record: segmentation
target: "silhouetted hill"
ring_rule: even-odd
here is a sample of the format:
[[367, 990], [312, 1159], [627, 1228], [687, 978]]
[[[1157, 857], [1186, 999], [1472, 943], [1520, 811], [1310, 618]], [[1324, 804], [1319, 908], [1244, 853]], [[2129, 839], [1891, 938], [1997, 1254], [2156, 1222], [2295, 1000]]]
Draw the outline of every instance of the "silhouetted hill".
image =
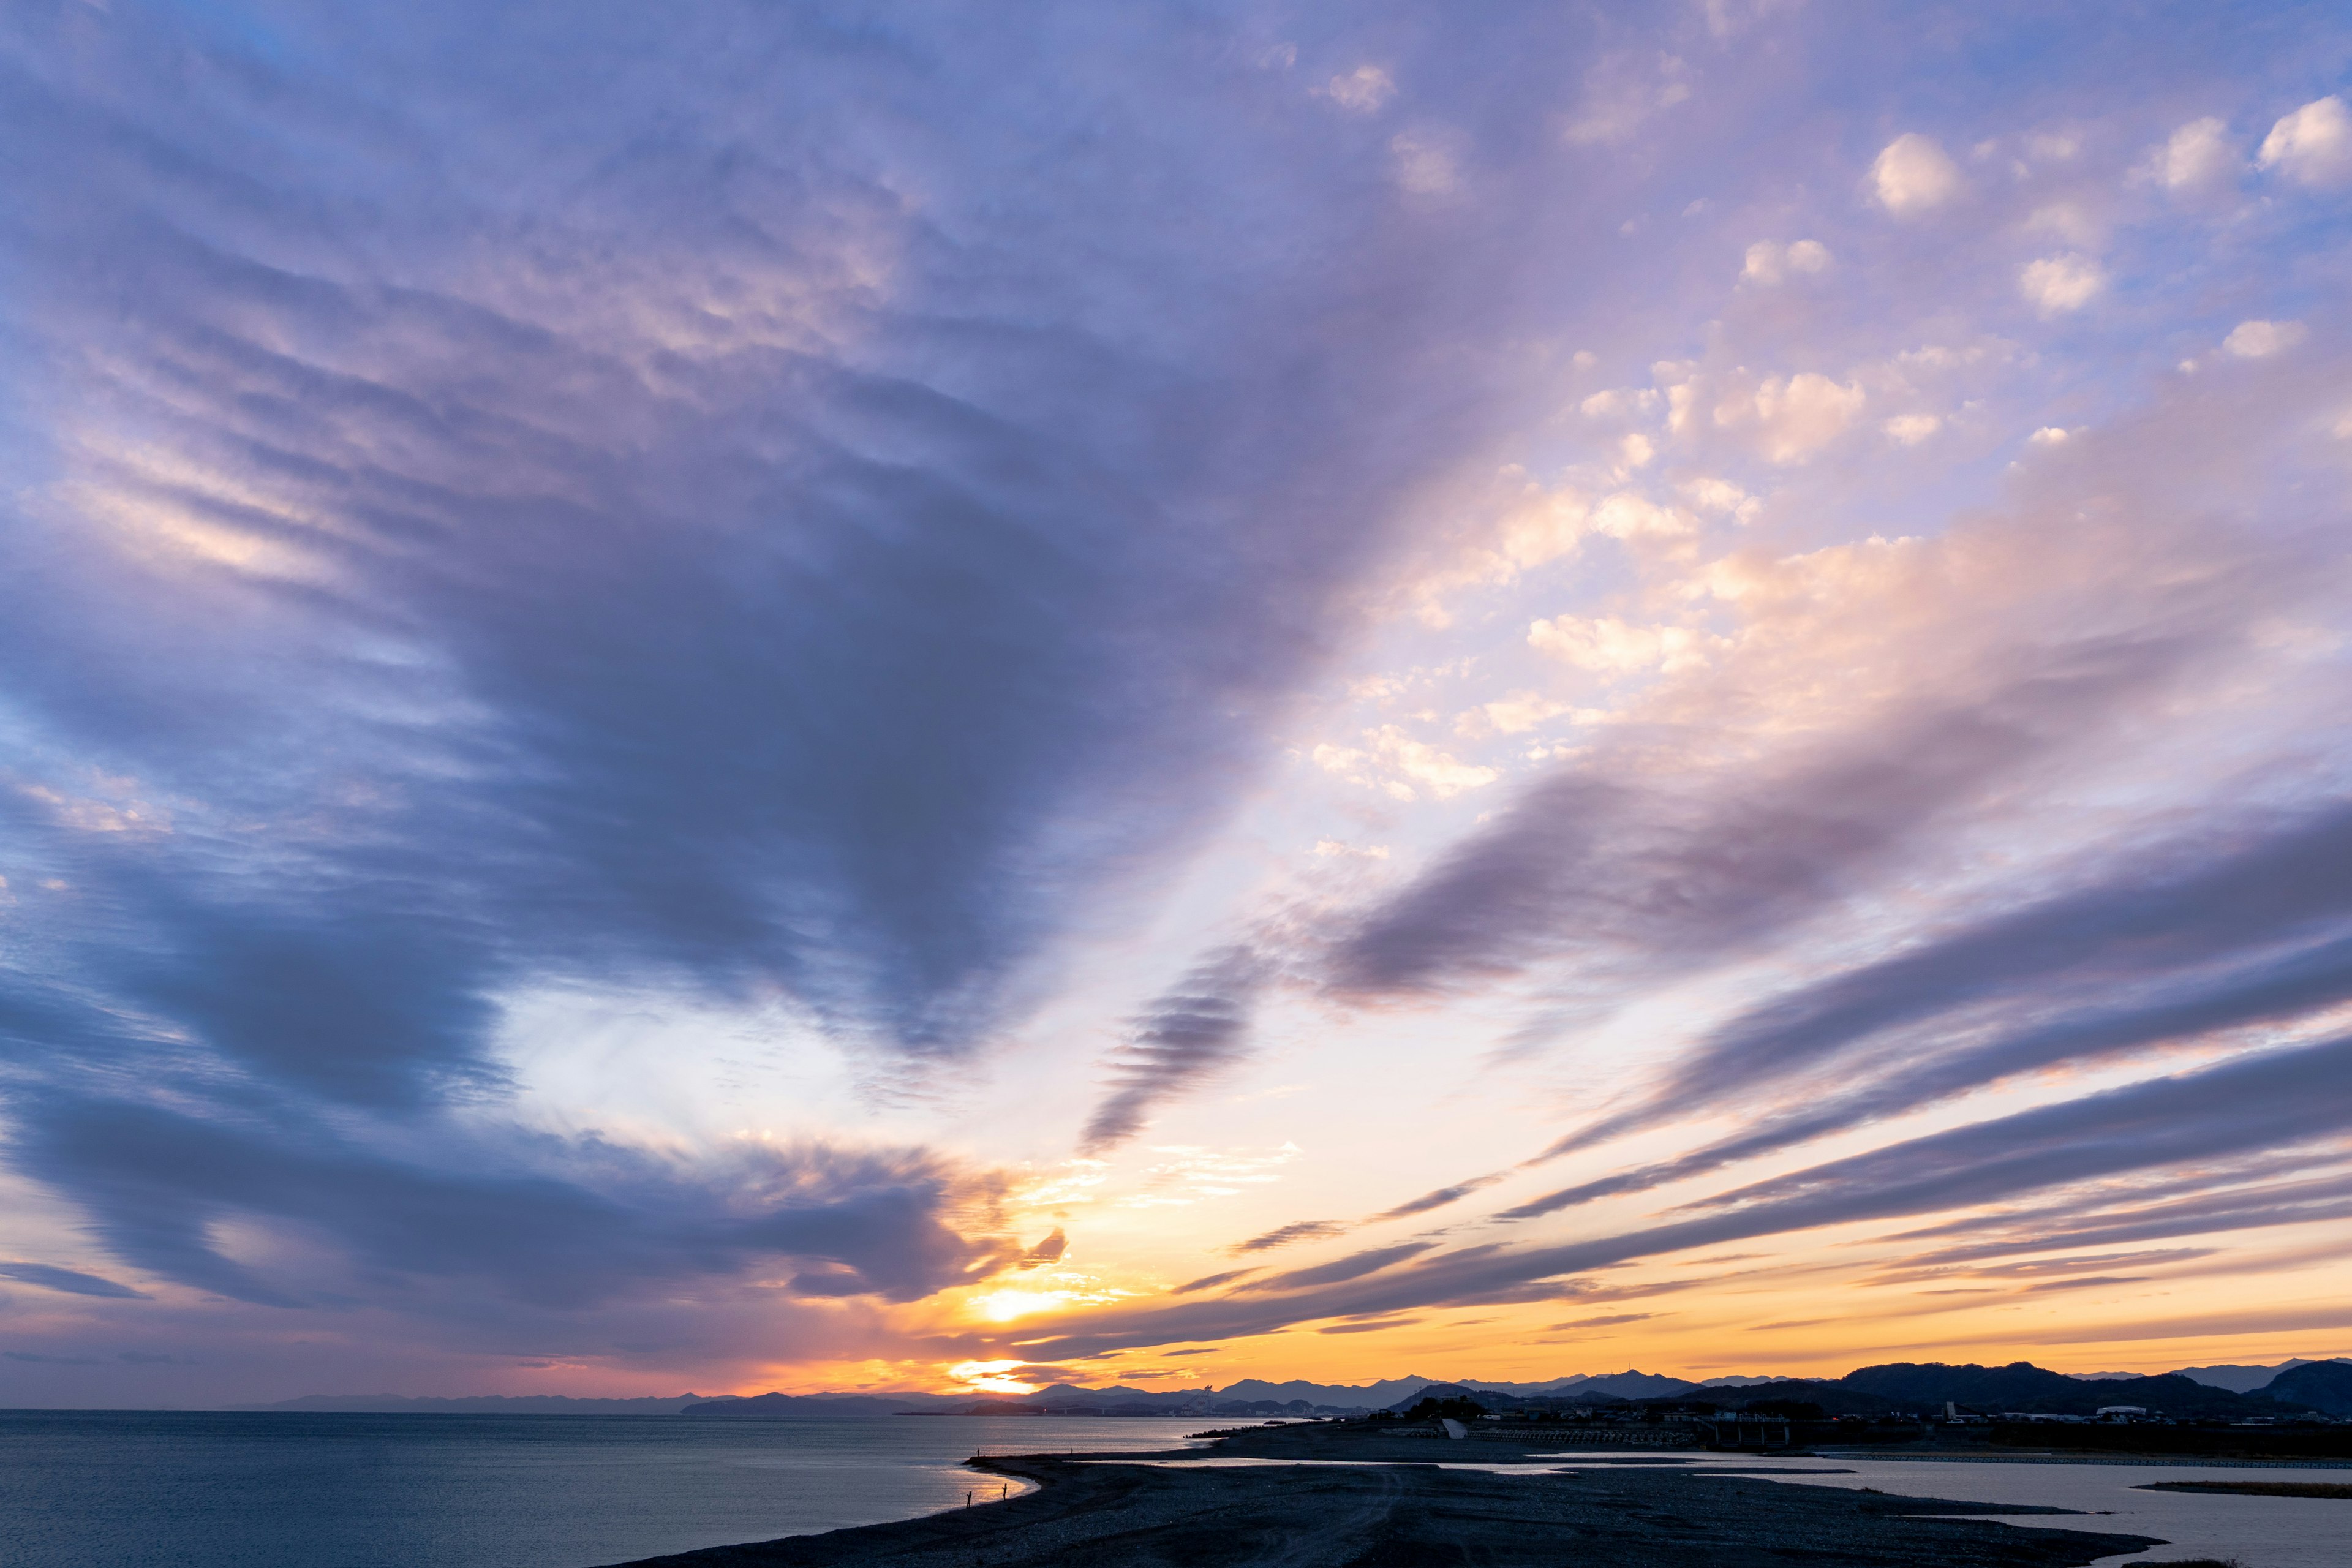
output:
[[2282, 1363], [2268, 1364], [2223, 1364], [2171, 1369], [2178, 1374], [2205, 1384], [2239, 1393], [2250, 1393], [2259, 1391], [2282, 1373], [2309, 1363], [2308, 1358], [2292, 1358]]
[[1397, 1400], [1413, 1395], [1435, 1380], [1413, 1375], [1393, 1379], [1386, 1379], [1364, 1385], [1318, 1384], [1299, 1379], [1276, 1383], [1256, 1379], [1244, 1379], [1222, 1389], [1204, 1391], [1222, 1400], [1253, 1401], [1268, 1400], [1280, 1404], [1301, 1399], [1310, 1405], [1373, 1409], [1384, 1407]]
[[1584, 1379], [1568, 1392], [1571, 1397], [1581, 1399], [1591, 1394], [1631, 1400], [1641, 1400], [1673, 1396], [1698, 1389], [1701, 1385], [1688, 1380], [1664, 1374], [1644, 1373], [1635, 1369], [1629, 1369], [1623, 1373], [1598, 1375]]
[[2085, 1382], [2021, 1362], [1998, 1367], [1934, 1363], [1892, 1363], [1859, 1369], [1836, 1381], [1843, 1388], [1885, 1399], [1893, 1407], [1928, 1410], [1950, 1403], [1985, 1413], [2094, 1415], [2101, 1406], [2138, 1405], [2173, 1416], [2278, 1415], [2279, 1407], [2265, 1396], [2235, 1394], [2174, 1374]]
[[1743, 1387], [1708, 1390], [1705, 1392], [1724, 1405], [1746, 1409], [1764, 1405], [1794, 1406], [1817, 1405], [1825, 1416], [1880, 1415], [1902, 1406], [1884, 1395], [1850, 1387], [1836, 1380], [1792, 1379]]
[[2256, 1393], [2295, 1410], [2315, 1409], [2332, 1416], [2352, 1416], [2352, 1363], [2337, 1361], [2307, 1363], [2284, 1371]]

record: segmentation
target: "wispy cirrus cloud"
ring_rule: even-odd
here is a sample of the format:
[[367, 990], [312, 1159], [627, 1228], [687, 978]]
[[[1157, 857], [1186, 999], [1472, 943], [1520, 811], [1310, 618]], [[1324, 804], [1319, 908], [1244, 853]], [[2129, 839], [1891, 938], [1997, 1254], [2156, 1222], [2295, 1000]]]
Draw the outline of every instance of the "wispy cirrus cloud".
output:
[[1078, 1140], [1082, 1153], [1098, 1153], [1141, 1131], [1152, 1109], [1238, 1063], [1246, 1047], [1252, 1001], [1266, 977], [1266, 962], [1255, 949], [1240, 944], [1209, 957], [1189, 973], [1178, 986], [1155, 1000], [1109, 1061], [1114, 1088], [1092, 1114]]
[[2299, 1048], [2260, 1053], [2188, 1074], [2152, 1079], [1909, 1140], [1724, 1192], [1685, 1207], [1679, 1218], [1615, 1236], [1541, 1247], [1476, 1246], [1422, 1256], [1425, 1247], [1380, 1250], [1337, 1261], [1328, 1275], [1310, 1269], [1252, 1281], [1250, 1290], [1223, 1300], [1080, 1317], [1049, 1342], [1057, 1356], [1118, 1345], [1257, 1333], [1324, 1317], [1399, 1312], [1431, 1307], [1549, 1300], [1568, 1293], [1559, 1282], [1583, 1270], [1731, 1241], [1995, 1204], [2061, 1186], [2296, 1147], [2352, 1133], [2352, 1100], [2336, 1093], [2352, 1083], [2352, 1042], [2337, 1039]]
[[1244, 1256], [1304, 1241], [1323, 1239], [1344, 1234], [1351, 1227], [1348, 1223], [1337, 1221], [1302, 1221], [1290, 1223], [1234, 1245], [1228, 1251], [1239, 1256]]

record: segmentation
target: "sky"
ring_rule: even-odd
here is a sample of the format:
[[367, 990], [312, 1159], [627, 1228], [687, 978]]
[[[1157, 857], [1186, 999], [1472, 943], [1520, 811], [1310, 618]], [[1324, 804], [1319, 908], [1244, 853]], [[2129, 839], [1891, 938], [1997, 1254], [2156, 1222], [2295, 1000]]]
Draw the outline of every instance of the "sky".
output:
[[26, 0], [0, 21], [0, 1405], [190, 1405], [354, 1393], [646, 1394], [1568, 1375], [1826, 1373], [1906, 1359], [2133, 1371], [2352, 1352], [2352, 19], [2329, 4], [1424, 4], [847, 5]]

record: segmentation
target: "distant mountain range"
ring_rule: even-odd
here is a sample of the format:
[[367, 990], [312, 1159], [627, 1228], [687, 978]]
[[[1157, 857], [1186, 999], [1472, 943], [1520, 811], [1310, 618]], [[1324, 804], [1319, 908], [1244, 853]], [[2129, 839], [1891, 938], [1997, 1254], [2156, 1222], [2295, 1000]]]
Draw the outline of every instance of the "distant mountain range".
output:
[[[2178, 1369], [2177, 1374], [2208, 1385], [2247, 1394], [2270, 1384], [2280, 1373], [2306, 1365], [2329, 1363], [2315, 1363], [2300, 1358], [2292, 1358], [2284, 1362], [2270, 1365], [2242, 1365], [2229, 1364]], [[2128, 1376], [2132, 1373], [2101, 1375]]]
[[1257, 1415], [1338, 1415], [1403, 1407], [1424, 1396], [1467, 1396], [1494, 1408], [1665, 1399], [1712, 1393], [1717, 1399], [1819, 1405], [1830, 1415], [1955, 1404], [1971, 1408], [2048, 1414], [2090, 1414], [2105, 1405], [2140, 1405], [2179, 1415], [2276, 1414], [2280, 1405], [2352, 1417], [2352, 1360], [2291, 1359], [2277, 1364], [2194, 1367], [2152, 1377], [2126, 1373], [2063, 1374], [2019, 1362], [2001, 1368], [1911, 1363], [1866, 1367], [1833, 1380], [1725, 1374], [1699, 1381], [1639, 1372], [1570, 1375], [1541, 1382], [1446, 1381], [1412, 1375], [1356, 1385], [1246, 1379], [1226, 1386], [1172, 1391], [1055, 1385], [1024, 1396], [979, 1396], [917, 1392], [583, 1399], [559, 1395], [491, 1395], [438, 1398], [394, 1395], [316, 1395], [236, 1409], [342, 1413], [497, 1414], [623, 1414], [816, 1417], [967, 1414], [1047, 1414]]
[[[2240, 1418], [2318, 1412], [2331, 1416], [2352, 1417], [2352, 1361], [2297, 1362], [2286, 1363], [2259, 1387], [2241, 1393], [2180, 1374], [2070, 1376], [2021, 1362], [1995, 1367], [1938, 1363], [1890, 1363], [1863, 1368], [1836, 1379], [1791, 1379], [1711, 1391], [1715, 1400], [1748, 1407], [1774, 1407], [1786, 1415], [1809, 1406], [1828, 1416], [1936, 1410], [1947, 1405], [1971, 1413], [2089, 1415], [2112, 1405], [2134, 1405], [2176, 1416]], [[1559, 1395], [1522, 1396], [1486, 1390], [1474, 1384], [1427, 1385], [1420, 1398], [1466, 1397], [1492, 1410], [1559, 1405]], [[1682, 1394], [1644, 1393], [1633, 1398], [1678, 1398]]]

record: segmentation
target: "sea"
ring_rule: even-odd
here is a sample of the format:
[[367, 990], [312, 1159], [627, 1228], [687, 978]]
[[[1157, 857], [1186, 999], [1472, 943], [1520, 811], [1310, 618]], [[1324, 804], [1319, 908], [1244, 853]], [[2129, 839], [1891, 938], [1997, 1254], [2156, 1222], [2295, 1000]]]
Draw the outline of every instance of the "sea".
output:
[[0, 1568], [591, 1568], [655, 1555], [903, 1519], [992, 1501], [1008, 1483], [961, 1466], [973, 1454], [1183, 1447], [1186, 1435], [1220, 1423], [1207, 1418], [901, 1417], [778, 1419], [636, 1415], [79, 1412], [0, 1412]]
[[[973, 1454], [1180, 1449], [1210, 1418], [904, 1417], [783, 1419], [625, 1415], [365, 1415], [304, 1413], [0, 1412], [0, 1568], [588, 1568], [709, 1546], [761, 1541], [990, 1504], [1020, 1486], [963, 1467]], [[2352, 1500], [2218, 1496], [2138, 1490], [2155, 1480], [2352, 1480], [2346, 1468], [2127, 1463], [1996, 1463], [1844, 1455], [1764, 1459], [1692, 1456], [1687, 1462], [1785, 1481], [1971, 1500], [1997, 1519], [2003, 1504], [2069, 1507], [2089, 1517], [2007, 1516], [2011, 1522], [2136, 1532], [2172, 1543], [2109, 1562], [2236, 1559], [2247, 1568], [2340, 1568], [2352, 1562]], [[1584, 1469], [1660, 1459], [1548, 1452], [1558, 1468]]]

